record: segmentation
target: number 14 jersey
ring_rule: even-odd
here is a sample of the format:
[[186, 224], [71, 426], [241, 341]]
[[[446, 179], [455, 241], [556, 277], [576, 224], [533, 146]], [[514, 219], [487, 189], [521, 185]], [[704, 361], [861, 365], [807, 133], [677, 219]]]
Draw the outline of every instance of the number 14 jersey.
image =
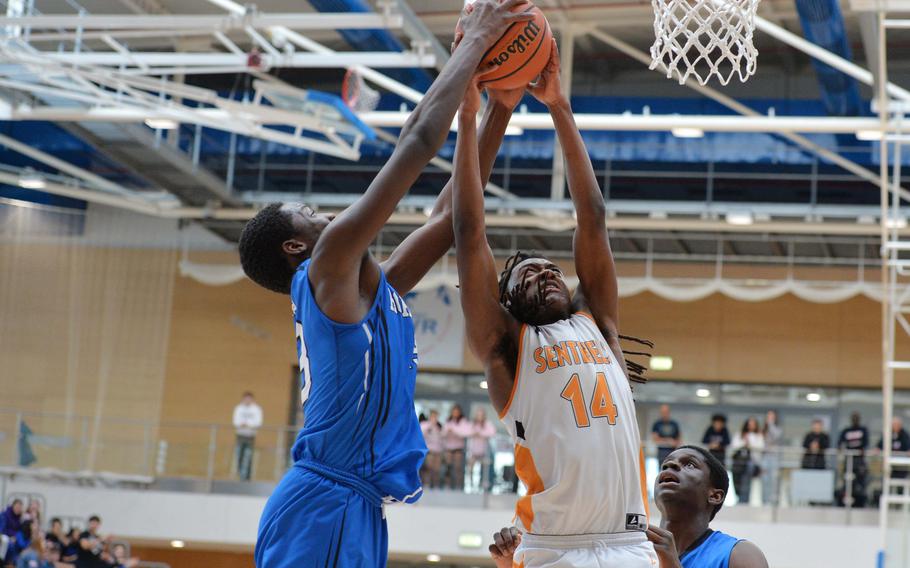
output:
[[523, 531], [540, 535], [612, 534], [647, 529], [647, 495], [639, 430], [630, 386], [619, 363], [590, 315], [579, 311], [568, 319], [544, 326], [523, 325], [520, 334], [519, 355], [513, 388], [509, 401], [500, 416], [514, 440], [516, 472], [527, 488], [527, 495], [519, 499], [516, 508], [516, 522]]

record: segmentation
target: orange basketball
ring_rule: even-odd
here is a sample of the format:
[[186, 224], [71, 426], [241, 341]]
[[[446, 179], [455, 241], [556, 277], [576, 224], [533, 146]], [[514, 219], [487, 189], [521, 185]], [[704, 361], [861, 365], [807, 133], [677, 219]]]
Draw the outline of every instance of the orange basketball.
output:
[[[546, 18], [541, 10], [531, 4], [534, 20], [513, 23], [490, 49], [483, 55], [482, 64], [492, 62], [496, 69], [480, 77], [489, 89], [510, 89], [521, 88], [534, 81], [543, 70], [549, 60], [552, 44], [552, 34]], [[513, 11], [517, 12], [526, 11], [530, 2], [515, 7]], [[460, 20], [456, 26], [456, 33], [461, 32]]]

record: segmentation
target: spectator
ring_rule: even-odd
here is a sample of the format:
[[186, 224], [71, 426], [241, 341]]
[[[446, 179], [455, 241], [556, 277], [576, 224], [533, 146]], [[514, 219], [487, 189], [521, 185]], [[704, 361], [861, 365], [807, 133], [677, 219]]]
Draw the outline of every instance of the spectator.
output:
[[23, 511], [23, 502], [19, 499], [14, 499], [0, 517], [0, 533], [13, 539], [21, 529], [21, 519]]
[[41, 516], [41, 504], [39, 500], [35, 499], [30, 499], [27, 509], [22, 516], [22, 521], [29, 520], [33, 521], [33, 524], [40, 529], [42, 527]]
[[660, 406], [660, 411], [661, 419], [655, 422], [652, 428], [652, 440], [658, 447], [658, 459], [659, 463], [663, 463], [667, 456], [681, 444], [681, 433], [680, 428], [677, 422], [671, 419], [670, 408], [666, 403]]
[[113, 546], [112, 553], [114, 568], [135, 568], [139, 563], [139, 558], [129, 557], [127, 552], [126, 545], [119, 543]]
[[20, 555], [26, 551], [32, 543], [34, 530], [32, 521], [26, 520], [21, 523], [20, 529], [10, 543], [5, 560], [7, 564], [17, 566]]
[[830, 448], [830, 439], [827, 433], [823, 431], [823, 422], [819, 419], [814, 419], [812, 423], [811, 431], [805, 435], [803, 446], [805, 450], [802, 462], [802, 469], [826, 469], [826, 462], [825, 451]]
[[[892, 420], [892, 452], [910, 452], [910, 436], [903, 427], [902, 419], [896, 416]], [[892, 471], [892, 478], [902, 479], [908, 476], [907, 470], [902, 468], [894, 468]], [[878, 442], [878, 449], [883, 449], [883, 438]]]
[[465, 440], [471, 433], [471, 424], [464, 416], [460, 405], [456, 404], [452, 409], [443, 431], [443, 442], [445, 451], [446, 471], [446, 480], [450, 489], [462, 490], [464, 485], [465, 462], [464, 458], [465, 452]]
[[777, 505], [779, 492], [780, 449], [783, 441], [783, 432], [778, 423], [778, 417], [775, 410], [768, 410], [766, 414], [766, 420], [763, 428], [764, 450], [761, 461], [762, 495], [763, 504]]
[[[474, 414], [474, 418], [470, 426], [471, 429], [468, 441], [468, 471], [471, 477], [472, 485], [479, 488], [484, 484], [484, 488], [489, 488], [492, 479], [488, 476], [485, 483], [483, 483], [486, 458], [488, 457], [490, 448], [489, 440], [495, 435], [496, 431], [494, 426], [487, 418], [483, 408], [478, 408]], [[480, 471], [479, 478], [476, 483], [474, 482], [475, 468], [476, 464], [480, 464]]]
[[68, 539], [63, 527], [61, 519], [55, 517], [51, 519], [49, 531], [46, 536], [46, 540], [57, 545], [61, 550], [68, 543]]
[[80, 531], [76, 528], [72, 528], [67, 535], [66, 543], [62, 546], [61, 553], [61, 559], [64, 563], [75, 564], [78, 559], [79, 551], [81, 550], [80, 541]]
[[26, 549], [22, 551], [16, 563], [16, 568], [54, 568], [54, 563], [49, 560], [41, 535], [37, 532], [31, 540], [30, 544]]
[[734, 451], [733, 458], [732, 471], [735, 490], [740, 504], [748, 504], [750, 500], [752, 480], [761, 473], [758, 463], [761, 453], [764, 448], [764, 438], [759, 429], [758, 420], [754, 417], [749, 417], [744, 423], [740, 433], [734, 437], [731, 447]]
[[421, 428], [428, 451], [421, 470], [421, 480], [424, 487], [431, 488], [438, 488], [440, 485], [440, 474], [442, 466], [443, 454], [444, 449], [443, 442], [443, 427], [439, 420], [439, 413], [435, 410], [430, 410], [428, 419], [421, 423]]
[[236, 432], [236, 450], [238, 475], [241, 480], [249, 481], [251, 474], [256, 432], [263, 424], [263, 415], [261, 407], [255, 403], [253, 393], [245, 392], [240, 403], [235, 407], [233, 415], [233, 422]]
[[78, 556], [76, 562], [76, 568], [109, 568], [110, 564], [103, 559], [104, 551], [110, 539], [101, 536], [99, 532], [101, 524], [101, 519], [96, 514], [89, 518], [87, 531], [82, 532], [79, 536], [79, 545]]
[[[852, 458], [853, 481], [851, 489], [855, 507], [862, 507], [866, 505], [867, 478], [868, 470], [865, 460], [865, 451], [869, 445], [869, 436], [868, 429], [862, 425], [861, 415], [854, 411], [851, 415], [851, 424], [841, 432], [838, 441], [838, 448], [857, 453]], [[845, 458], [844, 465], [845, 486], [838, 493], [836, 501], [843, 506], [846, 487], [846, 480], [847, 468], [849, 460]]]
[[712, 422], [704, 434], [702, 442], [713, 456], [722, 464], [726, 464], [726, 451], [731, 442], [731, 439], [726, 424], [727, 420], [725, 415], [721, 414], [716, 414], [712, 416]]

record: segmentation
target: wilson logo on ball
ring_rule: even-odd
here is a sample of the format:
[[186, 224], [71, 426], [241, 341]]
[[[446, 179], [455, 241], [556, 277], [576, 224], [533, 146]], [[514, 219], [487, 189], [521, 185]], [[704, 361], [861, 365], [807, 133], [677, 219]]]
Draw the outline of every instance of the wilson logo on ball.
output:
[[496, 55], [492, 55], [490, 60], [499, 67], [508, 60], [512, 54], [523, 54], [535, 41], [540, 36], [541, 28], [533, 21], [529, 21], [524, 29], [519, 35], [512, 40], [512, 43], [507, 46], [505, 50]]

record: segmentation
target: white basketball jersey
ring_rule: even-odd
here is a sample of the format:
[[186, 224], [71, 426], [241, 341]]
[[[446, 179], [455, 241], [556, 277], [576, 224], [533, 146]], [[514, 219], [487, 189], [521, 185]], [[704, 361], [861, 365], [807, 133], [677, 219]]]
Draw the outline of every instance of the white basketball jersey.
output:
[[631, 388], [620, 365], [590, 315], [579, 312], [568, 319], [544, 326], [522, 326], [515, 381], [509, 402], [500, 416], [515, 441], [516, 471], [529, 492], [516, 503], [516, 522], [524, 532], [541, 535], [608, 534], [647, 529], [646, 495], [643, 456]]

